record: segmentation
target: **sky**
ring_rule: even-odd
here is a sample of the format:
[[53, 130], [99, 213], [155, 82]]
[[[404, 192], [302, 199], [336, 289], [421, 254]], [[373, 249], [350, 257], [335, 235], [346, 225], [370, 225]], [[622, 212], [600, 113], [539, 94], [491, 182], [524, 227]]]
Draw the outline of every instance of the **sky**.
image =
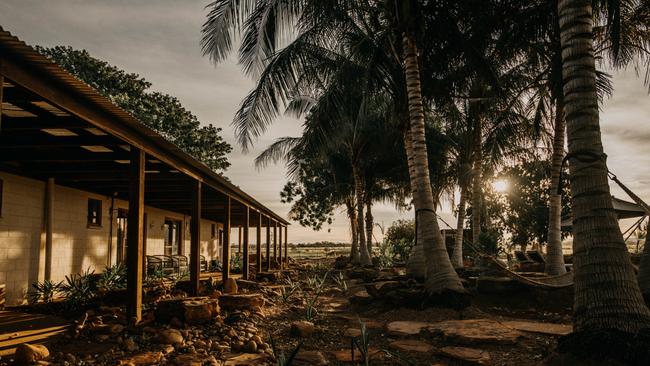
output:
[[[280, 202], [279, 194], [286, 181], [286, 171], [282, 165], [272, 166], [259, 171], [254, 166], [254, 157], [278, 137], [301, 135], [301, 121], [289, 118], [279, 118], [265, 134], [258, 139], [252, 150], [245, 155], [237, 144], [231, 124], [234, 114], [242, 100], [255, 83], [243, 75], [234, 57], [215, 66], [207, 58], [202, 56], [199, 43], [201, 27], [205, 19], [207, 1], [179, 0], [0, 0], [0, 26], [29, 44], [47, 46], [68, 45], [78, 49], [86, 49], [94, 56], [129, 72], [138, 73], [153, 84], [152, 89], [175, 96], [202, 121], [223, 128], [223, 136], [234, 148], [228, 158], [232, 165], [226, 173], [232, 182], [276, 212], [286, 217], [290, 207]], [[602, 137], [610, 169], [630, 188], [646, 201], [650, 200], [650, 98], [643, 83], [644, 70], [639, 77], [632, 66], [629, 70], [614, 73], [615, 94], [603, 104], [601, 114]], [[349, 241], [348, 221], [341, 209], [331, 226], [316, 232], [293, 222], [289, 230], [290, 242], [337, 241]], [[394, 220], [413, 216], [408, 212], [397, 212], [391, 205], [377, 205], [374, 209], [375, 221], [387, 227]], [[612, 186], [612, 192], [615, 196], [628, 199], [617, 186]], [[376, 239], [382, 239], [379, 230], [375, 230]]]

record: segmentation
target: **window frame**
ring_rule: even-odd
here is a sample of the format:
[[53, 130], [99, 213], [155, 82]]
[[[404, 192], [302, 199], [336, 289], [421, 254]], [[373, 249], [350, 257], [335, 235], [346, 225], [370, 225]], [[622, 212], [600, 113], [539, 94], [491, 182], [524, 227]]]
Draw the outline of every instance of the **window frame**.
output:
[[[163, 241], [163, 253], [168, 256], [175, 255], [182, 255], [183, 239], [182, 231], [183, 229], [183, 225], [182, 220], [175, 219], [166, 217], [164, 220], [163, 226], [165, 231]], [[177, 232], [175, 238], [178, 242], [178, 247], [175, 254], [174, 251], [174, 246], [172, 241], [172, 230], [170, 230], [171, 225], [169, 223], [177, 225]]]
[[[95, 198], [89, 197], [87, 201], [87, 227], [102, 227], [102, 211], [103, 203], [101, 199], [97, 199]], [[96, 211], [97, 215], [95, 216], [92, 215], [93, 209], [93, 204], [97, 204]]]

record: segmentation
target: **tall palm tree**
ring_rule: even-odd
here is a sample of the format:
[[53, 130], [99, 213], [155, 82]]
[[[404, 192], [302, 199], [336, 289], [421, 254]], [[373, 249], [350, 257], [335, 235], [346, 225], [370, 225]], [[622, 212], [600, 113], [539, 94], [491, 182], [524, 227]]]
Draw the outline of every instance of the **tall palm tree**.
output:
[[562, 57], [564, 109], [567, 128], [568, 154], [572, 200], [574, 243], [574, 268], [575, 274], [574, 331], [585, 335], [589, 332], [614, 330], [635, 334], [641, 329], [650, 327], [650, 310], [645, 306], [612, 205], [607, 176], [607, 168], [600, 134], [596, 71], [593, 44], [593, 25], [592, 2], [588, 0], [558, 0], [558, 8]]

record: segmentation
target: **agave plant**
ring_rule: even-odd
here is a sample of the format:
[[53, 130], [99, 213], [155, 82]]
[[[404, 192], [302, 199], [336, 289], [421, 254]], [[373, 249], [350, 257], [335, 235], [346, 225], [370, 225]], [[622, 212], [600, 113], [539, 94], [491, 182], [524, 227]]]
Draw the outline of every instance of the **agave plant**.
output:
[[351, 350], [352, 354], [352, 358], [354, 361], [354, 348], [358, 349], [363, 359], [364, 364], [367, 366], [369, 365], [369, 335], [365, 323], [359, 319], [361, 333], [359, 337], [352, 338], [352, 345]]
[[97, 287], [102, 290], [107, 291], [125, 289], [127, 284], [126, 272], [126, 268], [121, 262], [112, 266], [107, 267], [98, 280]]
[[289, 277], [287, 277], [285, 281], [285, 285], [280, 288], [282, 298], [285, 303], [289, 300], [291, 296], [293, 296], [296, 292], [300, 290], [301, 286], [300, 287], [300, 282], [294, 281]]
[[88, 305], [96, 296], [97, 284], [94, 274], [94, 271], [89, 268], [82, 273], [66, 276], [63, 284], [61, 290], [65, 298], [68, 310], [75, 311], [82, 309]]
[[48, 279], [41, 282], [36, 282], [32, 284], [32, 291], [30, 291], [29, 295], [31, 303], [36, 303], [40, 301], [46, 303], [51, 303], [55, 296], [61, 291], [62, 287], [62, 282], [54, 282]]

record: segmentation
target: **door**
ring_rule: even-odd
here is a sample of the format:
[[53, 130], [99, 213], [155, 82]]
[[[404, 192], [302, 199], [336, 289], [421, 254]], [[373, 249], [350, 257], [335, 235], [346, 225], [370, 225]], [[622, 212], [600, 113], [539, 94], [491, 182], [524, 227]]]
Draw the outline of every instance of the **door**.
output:
[[164, 225], [165, 236], [164, 247], [164, 255], [181, 255], [181, 221], [178, 220], [166, 219]]

